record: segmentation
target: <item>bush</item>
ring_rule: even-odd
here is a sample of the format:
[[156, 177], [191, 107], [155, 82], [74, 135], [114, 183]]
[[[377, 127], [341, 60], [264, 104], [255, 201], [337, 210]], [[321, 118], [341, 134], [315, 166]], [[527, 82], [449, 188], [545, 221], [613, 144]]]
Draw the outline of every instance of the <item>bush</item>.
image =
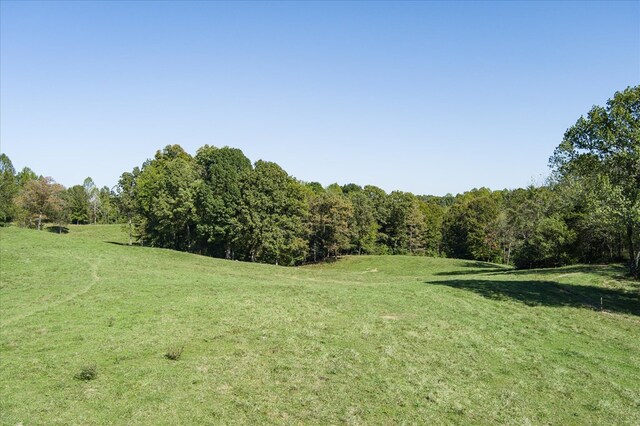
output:
[[89, 381], [95, 379], [97, 376], [97, 368], [96, 364], [90, 364], [83, 366], [80, 370], [74, 377], [78, 380]]
[[166, 352], [165, 354], [165, 358], [172, 360], [179, 360], [183, 352], [184, 347], [182, 346], [175, 346], [173, 347], [169, 347]]

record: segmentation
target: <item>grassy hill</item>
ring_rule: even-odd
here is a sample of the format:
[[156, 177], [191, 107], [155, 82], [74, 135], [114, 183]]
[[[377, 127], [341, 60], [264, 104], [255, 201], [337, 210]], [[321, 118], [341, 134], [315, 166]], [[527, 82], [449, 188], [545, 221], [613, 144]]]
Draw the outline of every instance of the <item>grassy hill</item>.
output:
[[[622, 278], [623, 268], [585, 266], [522, 272], [476, 262], [415, 257], [350, 257], [331, 264], [291, 268], [220, 260], [166, 250], [125, 246], [126, 237], [117, 226], [72, 227], [67, 235], [8, 227], [0, 230], [0, 420], [2, 424], [302, 424], [398, 424], [402, 423], [515, 424], [640, 424], [640, 285]], [[75, 377], [84, 366], [93, 364], [97, 367], [97, 378], [86, 381]], [[176, 361], [164, 357], [169, 348], [183, 348], [182, 356]]]

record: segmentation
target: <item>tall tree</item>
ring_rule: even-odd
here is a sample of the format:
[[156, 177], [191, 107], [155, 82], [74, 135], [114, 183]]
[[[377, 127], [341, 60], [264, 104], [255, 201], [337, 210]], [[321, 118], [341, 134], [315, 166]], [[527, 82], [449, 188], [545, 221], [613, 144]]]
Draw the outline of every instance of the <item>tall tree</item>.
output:
[[498, 216], [500, 209], [496, 195], [486, 188], [481, 188], [470, 191], [460, 196], [447, 212], [443, 225], [443, 241], [445, 253], [450, 257], [488, 261], [495, 261], [500, 260], [501, 254], [498, 246], [495, 241], [495, 234], [492, 227]]
[[104, 186], [99, 189], [98, 195], [100, 208], [99, 211], [99, 222], [104, 224], [117, 223], [118, 219], [118, 211], [116, 205], [116, 195], [108, 186]]
[[375, 213], [372, 200], [361, 190], [347, 192], [353, 208], [353, 217], [351, 225], [350, 223], [352, 241], [351, 244], [353, 251], [358, 254], [375, 253], [375, 245], [379, 226], [375, 217]]
[[39, 177], [35, 172], [28, 167], [24, 167], [21, 171], [16, 174], [16, 180], [19, 187], [22, 188], [26, 185], [27, 182], [38, 179]]
[[66, 202], [66, 206], [68, 213], [68, 217], [71, 223], [76, 224], [88, 224], [91, 216], [89, 198], [85, 189], [82, 185], [76, 185], [66, 190], [64, 195]]
[[196, 214], [195, 209], [195, 196], [197, 189], [201, 184], [193, 158], [178, 145], [171, 145], [162, 150], [157, 152], [154, 159], [145, 163], [140, 173], [135, 180], [134, 190], [140, 221], [138, 225], [145, 239], [153, 245], [187, 251], [191, 251], [195, 233]]
[[244, 249], [244, 258], [248, 260], [288, 265], [299, 263], [306, 257], [305, 223], [308, 209], [303, 187], [276, 164], [260, 160], [255, 163], [253, 170], [248, 170], [243, 173], [240, 186], [242, 195], [238, 218], [237, 244]]
[[424, 246], [424, 250], [427, 255], [436, 256], [440, 255], [442, 242], [442, 226], [446, 208], [440, 204], [432, 200], [428, 201], [419, 201], [420, 209], [424, 218], [424, 228], [422, 236]]
[[344, 196], [340, 187], [336, 185], [328, 188], [325, 192], [313, 197], [310, 203], [310, 215], [309, 219], [311, 227], [310, 247], [314, 260], [321, 259], [325, 259], [331, 256], [336, 257], [343, 251], [347, 250], [350, 245], [350, 229], [349, 225], [353, 218], [353, 207], [349, 198]]
[[91, 177], [87, 177], [83, 182], [83, 186], [87, 195], [88, 200], [89, 200], [91, 216], [91, 222], [96, 224], [98, 219], [100, 206], [100, 202], [99, 191]]
[[206, 145], [198, 150], [195, 160], [199, 167], [203, 183], [197, 192], [196, 199], [196, 206], [198, 213], [198, 222], [197, 227], [199, 250], [206, 254], [229, 259], [233, 257], [235, 236], [238, 226], [237, 217], [241, 201], [241, 193], [240, 184], [242, 174], [251, 170], [251, 161], [238, 149], [226, 147], [220, 148]]
[[10, 222], [14, 214], [14, 199], [18, 191], [18, 187], [14, 168], [12, 162], [6, 154], [2, 153], [0, 155], [0, 223]]
[[136, 166], [132, 172], [124, 172], [121, 176], [116, 187], [116, 203], [119, 215], [125, 219], [128, 233], [129, 245], [132, 245], [133, 241], [134, 227], [134, 218], [139, 209], [138, 208], [138, 200], [136, 197], [136, 193], [135, 186], [137, 177], [140, 173], [140, 169]]
[[575, 240], [575, 233], [568, 225], [566, 221], [568, 210], [555, 190], [550, 186], [535, 187], [531, 186], [525, 189], [519, 189], [509, 194], [506, 198], [506, 208], [507, 218], [506, 223], [498, 223], [503, 227], [499, 232], [503, 248], [502, 255], [505, 256], [504, 247], [506, 242], [508, 249], [509, 261], [513, 260], [516, 267], [521, 268], [548, 267], [561, 266], [572, 262], [571, 248]]
[[35, 220], [37, 229], [41, 231], [43, 220], [48, 219], [57, 218], [61, 209], [63, 208], [63, 201], [61, 195], [64, 190], [63, 186], [58, 184], [50, 177], [27, 181], [18, 198], [18, 203], [21, 207], [29, 216], [29, 222]]
[[617, 218], [626, 235], [630, 273], [635, 276], [639, 276], [640, 252], [637, 247], [640, 224], [640, 86], [634, 86], [614, 94], [605, 107], [594, 106], [585, 117], [580, 117], [574, 125], [567, 130], [561, 143], [556, 149], [550, 160], [552, 168], [563, 176], [576, 176], [598, 182], [594, 187], [607, 188], [601, 194], [604, 208], [608, 209], [610, 214]]
[[377, 226], [376, 253], [381, 254], [385, 254], [389, 252], [388, 239], [388, 226], [390, 206], [389, 197], [383, 189], [372, 185], [367, 185], [363, 187], [363, 192], [370, 202], [373, 209], [373, 213]]

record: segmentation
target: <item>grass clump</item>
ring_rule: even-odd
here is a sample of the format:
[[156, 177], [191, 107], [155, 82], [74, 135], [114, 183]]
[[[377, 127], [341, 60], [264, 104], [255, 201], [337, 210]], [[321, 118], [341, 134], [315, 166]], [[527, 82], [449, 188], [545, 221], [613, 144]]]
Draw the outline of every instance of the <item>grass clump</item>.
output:
[[97, 376], [97, 365], [94, 363], [88, 364], [82, 367], [73, 377], [78, 380], [87, 381], [94, 380]]
[[184, 346], [172, 346], [167, 349], [167, 350], [164, 356], [168, 359], [176, 361], [180, 359], [182, 355], [184, 348]]

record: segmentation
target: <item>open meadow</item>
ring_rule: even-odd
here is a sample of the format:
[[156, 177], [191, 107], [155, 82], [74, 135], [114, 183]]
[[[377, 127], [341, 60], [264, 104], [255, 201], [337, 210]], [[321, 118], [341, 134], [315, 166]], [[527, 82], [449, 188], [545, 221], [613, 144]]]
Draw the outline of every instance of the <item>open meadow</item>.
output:
[[[118, 225], [70, 226], [67, 234], [8, 227], [0, 228], [0, 419], [2, 424], [256, 424], [640, 424], [640, 283], [623, 278], [624, 266], [576, 266], [557, 269], [519, 271], [481, 262], [411, 256], [352, 256], [334, 263], [291, 267], [227, 261], [174, 251], [125, 245], [127, 237]], [[179, 359], [166, 358], [169, 351]]]

